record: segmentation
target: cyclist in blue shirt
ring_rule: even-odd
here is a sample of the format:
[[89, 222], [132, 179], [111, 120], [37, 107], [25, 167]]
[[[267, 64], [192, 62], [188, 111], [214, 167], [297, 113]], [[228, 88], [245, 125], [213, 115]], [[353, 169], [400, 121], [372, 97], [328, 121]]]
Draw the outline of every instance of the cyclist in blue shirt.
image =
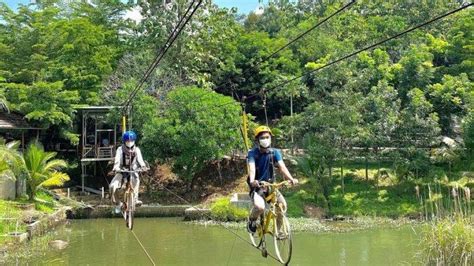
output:
[[[264, 212], [265, 206], [264, 197], [267, 192], [266, 189], [259, 187], [259, 181], [265, 181], [271, 183], [275, 181], [274, 172], [274, 167], [278, 167], [284, 178], [294, 185], [298, 183], [297, 179], [293, 178], [283, 161], [282, 155], [280, 150], [271, 147], [271, 139], [273, 135], [269, 127], [265, 126], [260, 126], [255, 129], [254, 135], [256, 146], [248, 152], [247, 160], [249, 172], [249, 176], [248, 183], [250, 187], [250, 194], [253, 204], [253, 208], [250, 214], [248, 222], [247, 229], [250, 233], [255, 233], [256, 229], [256, 219]], [[279, 193], [277, 197], [278, 202], [283, 205], [283, 211], [286, 212], [287, 206], [286, 202], [283, 196]]]

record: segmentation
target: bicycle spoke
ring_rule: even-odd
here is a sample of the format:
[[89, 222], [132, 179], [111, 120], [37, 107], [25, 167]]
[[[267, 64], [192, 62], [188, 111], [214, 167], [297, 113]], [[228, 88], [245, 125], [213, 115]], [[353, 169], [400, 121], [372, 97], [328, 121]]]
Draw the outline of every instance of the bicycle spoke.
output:
[[290, 262], [292, 251], [292, 241], [290, 225], [287, 217], [283, 214], [279, 228], [277, 225], [277, 220], [276, 216], [274, 219], [275, 227], [274, 225], [275, 231], [273, 236], [276, 254], [281, 263], [286, 264]]

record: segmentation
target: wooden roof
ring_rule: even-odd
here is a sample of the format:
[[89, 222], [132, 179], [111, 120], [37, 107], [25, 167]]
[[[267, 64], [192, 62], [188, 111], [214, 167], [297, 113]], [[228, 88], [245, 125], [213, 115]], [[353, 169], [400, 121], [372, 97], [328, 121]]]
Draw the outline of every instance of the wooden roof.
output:
[[1, 112], [0, 110], [0, 129], [20, 130], [31, 129], [42, 129], [33, 126], [29, 124], [26, 120], [24, 116], [18, 113], [10, 112], [11, 113], [5, 112]]

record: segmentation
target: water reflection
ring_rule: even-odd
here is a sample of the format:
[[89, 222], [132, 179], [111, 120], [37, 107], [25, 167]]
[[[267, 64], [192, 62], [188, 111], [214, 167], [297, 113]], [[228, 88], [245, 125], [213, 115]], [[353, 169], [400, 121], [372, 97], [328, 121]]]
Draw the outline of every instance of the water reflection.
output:
[[[221, 227], [207, 227], [185, 224], [176, 219], [160, 218], [162, 219], [137, 219], [134, 231], [155, 261], [159, 265], [280, 265], [269, 259], [262, 258], [259, 252]], [[347, 233], [299, 233], [294, 235], [294, 251], [291, 265], [399, 265], [403, 263], [413, 264], [417, 238], [415, 234], [409, 226], [397, 229], [382, 229], [370, 230]], [[49, 250], [43, 257], [31, 258], [19, 264], [41, 265], [151, 265], [130, 231], [125, 227], [122, 219], [74, 220], [64, 229], [58, 233], [58, 239], [69, 240], [69, 245], [65, 250], [59, 251]], [[246, 238], [246, 233], [242, 231], [241, 235]]]

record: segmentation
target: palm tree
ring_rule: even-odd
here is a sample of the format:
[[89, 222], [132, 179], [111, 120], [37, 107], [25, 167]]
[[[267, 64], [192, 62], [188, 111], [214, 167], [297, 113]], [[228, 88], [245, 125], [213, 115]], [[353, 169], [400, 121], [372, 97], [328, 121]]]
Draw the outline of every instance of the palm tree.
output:
[[[58, 175], [57, 169], [58, 170], [67, 166], [67, 163], [63, 160], [58, 159], [54, 159], [57, 153], [53, 152], [46, 152], [41, 144], [37, 142], [32, 142], [28, 147], [26, 151], [23, 156], [26, 170], [27, 189], [30, 199], [34, 201], [37, 190], [46, 182], [50, 182], [54, 179], [60, 178], [63, 182], [69, 180], [68, 176], [63, 174]], [[57, 181], [52, 183], [58, 183]]]
[[23, 163], [23, 159], [21, 153], [18, 152], [18, 148], [21, 142], [15, 141], [11, 141], [13, 142], [6, 143], [4, 139], [0, 138], [0, 174], [10, 171], [16, 176], [20, 176]]
[[0, 111], [10, 112], [9, 111], [8, 105], [9, 105], [7, 100], [5, 96], [3, 94], [1, 90], [0, 93]]

